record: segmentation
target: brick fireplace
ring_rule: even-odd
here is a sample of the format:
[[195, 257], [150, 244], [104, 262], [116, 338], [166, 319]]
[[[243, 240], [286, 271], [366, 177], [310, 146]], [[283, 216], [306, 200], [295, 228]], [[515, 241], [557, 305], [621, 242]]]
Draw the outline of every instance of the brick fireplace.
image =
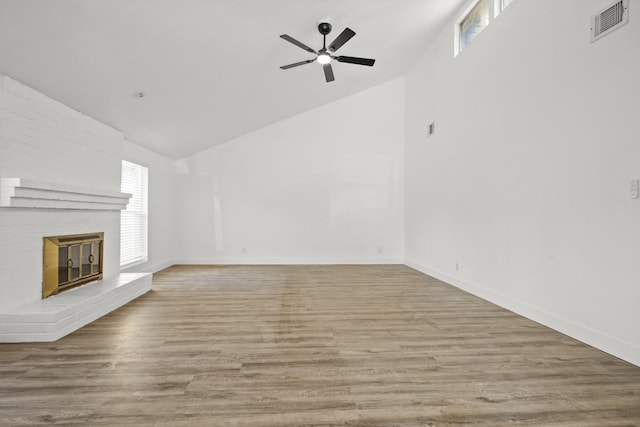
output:
[[[17, 236], [24, 244], [24, 261], [29, 269], [19, 276], [16, 285], [22, 294], [22, 304], [0, 310], [0, 342], [53, 341], [79, 328], [150, 290], [151, 273], [119, 273], [119, 211], [125, 207], [130, 195], [124, 193], [50, 183], [31, 179], [0, 178], [0, 225], [5, 221], [13, 219], [13, 226], [24, 233]], [[78, 233], [96, 225], [105, 228], [105, 232]], [[73, 234], [46, 236], [60, 230], [74, 230]], [[30, 223], [28, 231], [26, 224], [18, 224], [18, 220]], [[110, 271], [102, 266], [116, 267]], [[57, 294], [64, 289], [71, 290]]]
[[[151, 275], [147, 273], [125, 274], [120, 272], [120, 210], [126, 206], [129, 196], [120, 192], [120, 172], [125, 140], [122, 133], [52, 99], [6, 76], [0, 75], [0, 259], [0, 341], [52, 341], [113, 310], [150, 289]], [[97, 232], [104, 233], [102, 268], [103, 279], [42, 299], [43, 265], [43, 237], [88, 234]]]

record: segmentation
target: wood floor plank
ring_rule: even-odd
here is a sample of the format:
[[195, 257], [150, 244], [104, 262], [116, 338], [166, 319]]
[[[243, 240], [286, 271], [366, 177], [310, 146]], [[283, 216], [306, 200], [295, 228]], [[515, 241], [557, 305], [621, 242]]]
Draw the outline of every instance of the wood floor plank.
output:
[[463, 426], [640, 426], [640, 369], [409, 268], [400, 265], [348, 266], [174, 266], [154, 275], [153, 290], [129, 304], [54, 343], [0, 344], [0, 426], [58, 424], [62, 425], [157, 426]]

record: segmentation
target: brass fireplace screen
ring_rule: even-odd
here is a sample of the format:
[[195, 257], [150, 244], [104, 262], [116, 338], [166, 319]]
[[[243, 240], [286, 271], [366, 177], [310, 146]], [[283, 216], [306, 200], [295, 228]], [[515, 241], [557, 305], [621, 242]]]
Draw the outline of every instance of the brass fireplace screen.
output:
[[61, 236], [43, 237], [43, 280], [42, 295], [43, 299], [69, 288], [95, 280], [102, 279], [103, 265], [103, 250], [104, 232], [86, 234]]

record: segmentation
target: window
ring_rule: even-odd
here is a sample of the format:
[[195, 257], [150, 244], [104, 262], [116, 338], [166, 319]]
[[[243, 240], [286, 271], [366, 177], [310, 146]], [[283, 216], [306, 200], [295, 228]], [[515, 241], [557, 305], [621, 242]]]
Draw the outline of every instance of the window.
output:
[[490, 10], [490, 0], [480, 0], [463, 19], [459, 24], [460, 44], [459, 52], [460, 52], [489, 24]]
[[501, 11], [502, 11], [514, 1], [515, 0], [501, 0]]
[[121, 188], [122, 192], [131, 194], [132, 196], [126, 209], [121, 212], [120, 263], [121, 267], [147, 260], [148, 196], [148, 170], [146, 167], [126, 161], [122, 161]]
[[483, 29], [486, 28], [503, 10], [516, 0], [478, 0], [470, 5], [471, 6], [463, 16], [456, 26], [455, 33], [455, 41], [454, 56], [456, 56], [466, 48]]

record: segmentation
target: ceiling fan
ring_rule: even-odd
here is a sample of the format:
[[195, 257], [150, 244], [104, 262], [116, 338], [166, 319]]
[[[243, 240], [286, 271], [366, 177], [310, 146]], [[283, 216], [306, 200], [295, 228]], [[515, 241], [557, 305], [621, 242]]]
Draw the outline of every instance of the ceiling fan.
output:
[[325, 22], [318, 24], [318, 30], [323, 37], [323, 48], [317, 51], [286, 34], [280, 35], [281, 38], [317, 56], [315, 58], [279, 67], [284, 70], [313, 62], [317, 62], [323, 65], [326, 82], [334, 81], [334, 76], [331, 64], [332, 59], [341, 62], [369, 66], [374, 66], [375, 59], [362, 58], [347, 56], [337, 56], [331, 55], [348, 41], [357, 33], [347, 27], [327, 48], [326, 43], [326, 36], [332, 31], [332, 24]]

